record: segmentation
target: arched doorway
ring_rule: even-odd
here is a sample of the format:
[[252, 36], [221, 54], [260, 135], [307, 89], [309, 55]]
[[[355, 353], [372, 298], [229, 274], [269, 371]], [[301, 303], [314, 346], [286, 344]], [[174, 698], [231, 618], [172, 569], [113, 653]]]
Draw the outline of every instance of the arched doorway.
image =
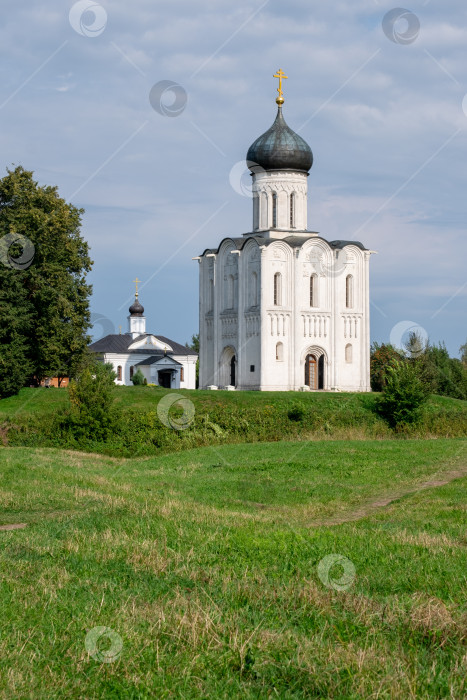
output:
[[318, 358], [316, 354], [310, 353], [305, 357], [305, 385], [309, 387], [312, 390], [324, 390], [324, 377], [325, 359], [323, 353]]
[[318, 387], [318, 365], [316, 356], [312, 354], [307, 354], [305, 361], [305, 385], [310, 387], [310, 389], [316, 390]]
[[234, 355], [231, 359], [230, 366], [230, 385], [235, 387], [236, 383], [236, 359]]
[[225, 347], [221, 354], [219, 372], [219, 386], [236, 386], [237, 381], [236, 370], [237, 360], [235, 351], [232, 346]]

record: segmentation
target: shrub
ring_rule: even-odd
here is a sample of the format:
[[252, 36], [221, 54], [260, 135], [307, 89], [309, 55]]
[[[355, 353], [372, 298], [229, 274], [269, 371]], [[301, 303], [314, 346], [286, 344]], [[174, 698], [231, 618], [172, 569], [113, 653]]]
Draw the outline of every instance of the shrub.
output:
[[404, 361], [396, 361], [386, 370], [386, 383], [381, 397], [377, 405], [377, 410], [387, 421], [393, 427], [401, 427], [415, 422], [419, 417], [421, 408], [428, 398], [428, 391], [419, 378], [415, 366]]
[[70, 421], [76, 435], [92, 439], [105, 439], [111, 430], [114, 417], [112, 413], [114, 382], [116, 376], [111, 364], [96, 363], [93, 368], [86, 368], [78, 378], [70, 383], [69, 390], [69, 397], [71, 406]]
[[299, 403], [294, 403], [290, 408], [287, 413], [289, 420], [296, 422], [302, 422], [304, 418], [306, 413], [305, 409], [303, 405]]
[[132, 381], [134, 386], [140, 386], [144, 385], [145, 379], [143, 374], [139, 368], [134, 375], [133, 374]]

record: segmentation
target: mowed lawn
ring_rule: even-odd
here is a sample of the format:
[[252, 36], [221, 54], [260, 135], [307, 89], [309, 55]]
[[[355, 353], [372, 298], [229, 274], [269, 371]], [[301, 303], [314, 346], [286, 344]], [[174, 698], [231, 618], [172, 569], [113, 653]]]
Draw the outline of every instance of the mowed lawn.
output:
[[424, 440], [280, 442], [198, 449], [155, 458], [122, 460], [96, 455], [50, 450], [3, 447], [0, 452], [0, 526], [26, 524], [26, 528], [0, 531], [0, 696], [6, 698], [462, 698], [467, 697], [467, 440]]

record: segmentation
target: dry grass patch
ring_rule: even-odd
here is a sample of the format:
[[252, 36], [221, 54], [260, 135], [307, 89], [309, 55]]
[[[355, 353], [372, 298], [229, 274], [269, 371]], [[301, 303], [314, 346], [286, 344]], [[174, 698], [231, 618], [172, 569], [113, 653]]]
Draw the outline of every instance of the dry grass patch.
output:
[[450, 549], [465, 546], [463, 542], [454, 539], [444, 534], [432, 535], [426, 532], [411, 533], [404, 529], [392, 536], [392, 539], [397, 542], [410, 545], [420, 546], [438, 551], [448, 548]]

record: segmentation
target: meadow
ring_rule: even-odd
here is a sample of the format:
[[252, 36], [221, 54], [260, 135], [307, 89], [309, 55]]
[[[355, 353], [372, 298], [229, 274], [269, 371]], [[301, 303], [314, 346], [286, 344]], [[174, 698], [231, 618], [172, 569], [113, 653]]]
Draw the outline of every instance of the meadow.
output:
[[[11, 446], [0, 448], [0, 698], [21, 698], [457, 698], [467, 697], [467, 536], [466, 531], [467, 441], [466, 437], [422, 439], [383, 437], [373, 440], [295, 435], [296, 419], [289, 419], [292, 433], [287, 440], [279, 439], [207, 445], [127, 458], [58, 448]], [[66, 391], [29, 391], [0, 403], [5, 421], [64, 411]], [[201, 396], [192, 400], [214, 416], [214, 402], [232, 401], [231, 410], [273, 406], [270, 395]], [[311, 402], [329, 416], [335, 407], [363, 405], [374, 398], [316, 394]], [[117, 394], [130, 410], [155, 396], [143, 388]], [[311, 398], [281, 395], [288, 411]], [[433, 406], [448, 405], [463, 416], [463, 402], [433, 399]]]

